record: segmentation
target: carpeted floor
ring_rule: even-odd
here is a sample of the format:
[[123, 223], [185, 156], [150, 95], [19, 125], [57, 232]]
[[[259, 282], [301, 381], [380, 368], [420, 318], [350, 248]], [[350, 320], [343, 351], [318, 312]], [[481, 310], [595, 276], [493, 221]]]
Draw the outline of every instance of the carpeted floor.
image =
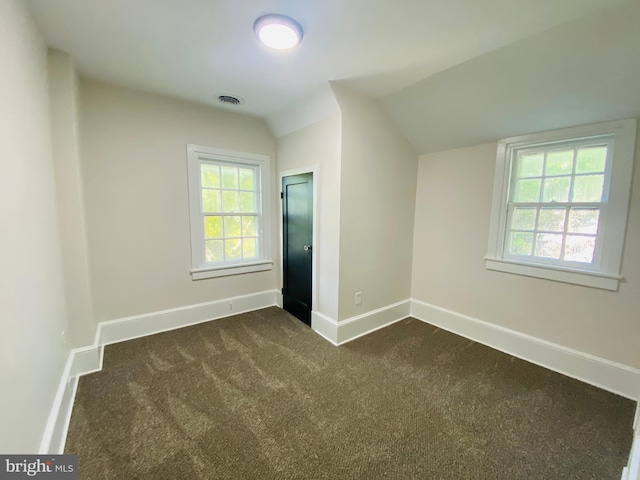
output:
[[81, 479], [505, 479], [619, 479], [631, 445], [633, 402], [517, 359], [410, 318], [340, 347], [334, 347], [284, 311], [275, 307], [106, 347], [103, 371], [80, 379], [65, 452], [79, 454]]

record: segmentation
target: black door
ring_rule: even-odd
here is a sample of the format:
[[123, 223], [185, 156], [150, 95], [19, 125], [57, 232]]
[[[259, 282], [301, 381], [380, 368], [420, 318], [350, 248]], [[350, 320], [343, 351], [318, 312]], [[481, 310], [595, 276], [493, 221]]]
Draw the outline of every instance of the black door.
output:
[[283, 200], [283, 305], [286, 310], [308, 325], [311, 325], [312, 275], [313, 203], [313, 178], [312, 173], [283, 177], [282, 184]]

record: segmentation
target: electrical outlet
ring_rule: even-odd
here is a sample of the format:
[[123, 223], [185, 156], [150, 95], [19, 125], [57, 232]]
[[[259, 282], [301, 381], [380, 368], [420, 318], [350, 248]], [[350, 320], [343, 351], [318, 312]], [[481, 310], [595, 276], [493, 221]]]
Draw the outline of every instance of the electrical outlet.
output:
[[357, 305], [361, 305], [362, 301], [362, 294], [361, 292], [357, 292], [355, 295], [355, 304]]

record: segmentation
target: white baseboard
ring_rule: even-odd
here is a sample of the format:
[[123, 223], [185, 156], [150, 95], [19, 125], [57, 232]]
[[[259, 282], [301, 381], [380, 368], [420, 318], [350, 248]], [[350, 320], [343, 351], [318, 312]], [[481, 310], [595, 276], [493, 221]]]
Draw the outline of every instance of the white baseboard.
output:
[[530, 362], [633, 400], [640, 398], [640, 370], [621, 364], [572, 349], [480, 320], [416, 300], [412, 300], [411, 315], [415, 318]]
[[408, 299], [403, 301], [341, 321], [338, 324], [338, 345], [348, 342], [408, 317], [410, 314], [411, 301]]
[[64, 448], [79, 376], [102, 370], [104, 346], [110, 344], [184, 327], [276, 305], [276, 296], [280, 292], [273, 290], [178, 308], [103, 322], [98, 325], [94, 345], [74, 349], [69, 353], [54, 400], [39, 450], [39, 454], [61, 454]]
[[624, 468], [622, 475], [621, 480], [640, 480], [640, 432], [636, 430], [629, 457], [628, 465]]
[[624, 468], [621, 480], [640, 480], [640, 400], [637, 405], [634, 421], [634, 437], [627, 466]]
[[39, 454], [62, 454], [63, 452], [77, 387], [79, 376], [101, 370], [103, 347], [90, 346], [70, 350], [59, 384], [39, 450]]
[[[66, 416], [67, 406], [64, 402], [69, 403], [69, 398], [74, 396], [68, 391], [69, 385], [69, 374], [71, 370], [73, 361], [73, 351], [68, 356], [58, 386], [48, 418], [42, 438], [38, 454], [57, 453], [50, 449], [54, 446], [54, 438], [59, 438], [61, 434], [61, 429], [64, 425], [64, 419]], [[72, 404], [73, 398], [70, 399]]]
[[[640, 370], [537, 338], [512, 330], [416, 300], [411, 300], [411, 316], [417, 319], [522, 359], [611, 392], [636, 401], [640, 398]], [[621, 480], [640, 480], [640, 402], [638, 402], [634, 422], [634, 438], [627, 465], [622, 472]]]
[[[640, 399], [640, 371], [620, 364], [577, 351], [422, 302], [414, 300], [407, 300], [339, 322], [317, 312], [312, 312], [312, 329], [335, 345], [340, 345], [396, 322], [410, 316], [512, 355], [634, 400]], [[105, 345], [184, 327], [267, 307], [281, 304], [280, 291], [273, 290], [243, 296], [109, 321], [99, 324], [94, 345], [72, 350], [65, 366], [41, 444], [39, 453], [59, 454], [63, 452], [79, 375], [101, 370], [103, 350]], [[623, 480], [640, 480], [640, 409], [635, 418], [635, 438], [628, 465], [623, 473]]]
[[337, 322], [329, 317], [316, 311], [311, 311], [311, 328], [321, 336], [336, 346], [338, 345], [338, 322]]
[[62, 400], [57, 414], [55, 417], [55, 426], [49, 440], [49, 444], [46, 450], [39, 452], [42, 454], [46, 453], [53, 454], [61, 454], [63, 453], [72, 412], [75, 397], [78, 383], [78, 377], [76, 376], [68, 379], [65, 383], [65, 387]]
[[312, 312], [312, 329], [335, 345], [341, 345], [355, 339], [408, 317], [410, 313], [411, 300], [405, 300], [400, 302], [347, 319], [339, 322], [318, 312]]
[[277, 290], [272, 290], [252, 294], [234, 297], [226, 299], [144, 314], [99, 323], [97, 334], [99, 345], [106, 345], [185, 327], [205, 322], [276, 305]]
[[72, 351], [73, 359], [71, 369], [69, 375], [71, 378], [99, 371], [102, 369], [103, 355], [104, 350], [103, 346], [93, 346], [77, 348]]

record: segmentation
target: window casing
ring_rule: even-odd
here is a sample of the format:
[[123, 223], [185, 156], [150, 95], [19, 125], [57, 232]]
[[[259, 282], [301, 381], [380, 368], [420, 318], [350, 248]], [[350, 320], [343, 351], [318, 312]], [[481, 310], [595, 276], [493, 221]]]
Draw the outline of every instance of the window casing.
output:
[[191, 273], [194, 280], [229, 275], [254, 272], [271, 269], [273, 263], [270, 259], [268, 197], [269, 160], [266, 156], [229, 151], [194, 145], [187, 145], [192, 257]]
[[517, 137], [501, 140], [498, 146], [488, 254], [485, 261], [488, 269], [613, 290], [618, 288], [634, 155], [636, 120], [624, 120]]

